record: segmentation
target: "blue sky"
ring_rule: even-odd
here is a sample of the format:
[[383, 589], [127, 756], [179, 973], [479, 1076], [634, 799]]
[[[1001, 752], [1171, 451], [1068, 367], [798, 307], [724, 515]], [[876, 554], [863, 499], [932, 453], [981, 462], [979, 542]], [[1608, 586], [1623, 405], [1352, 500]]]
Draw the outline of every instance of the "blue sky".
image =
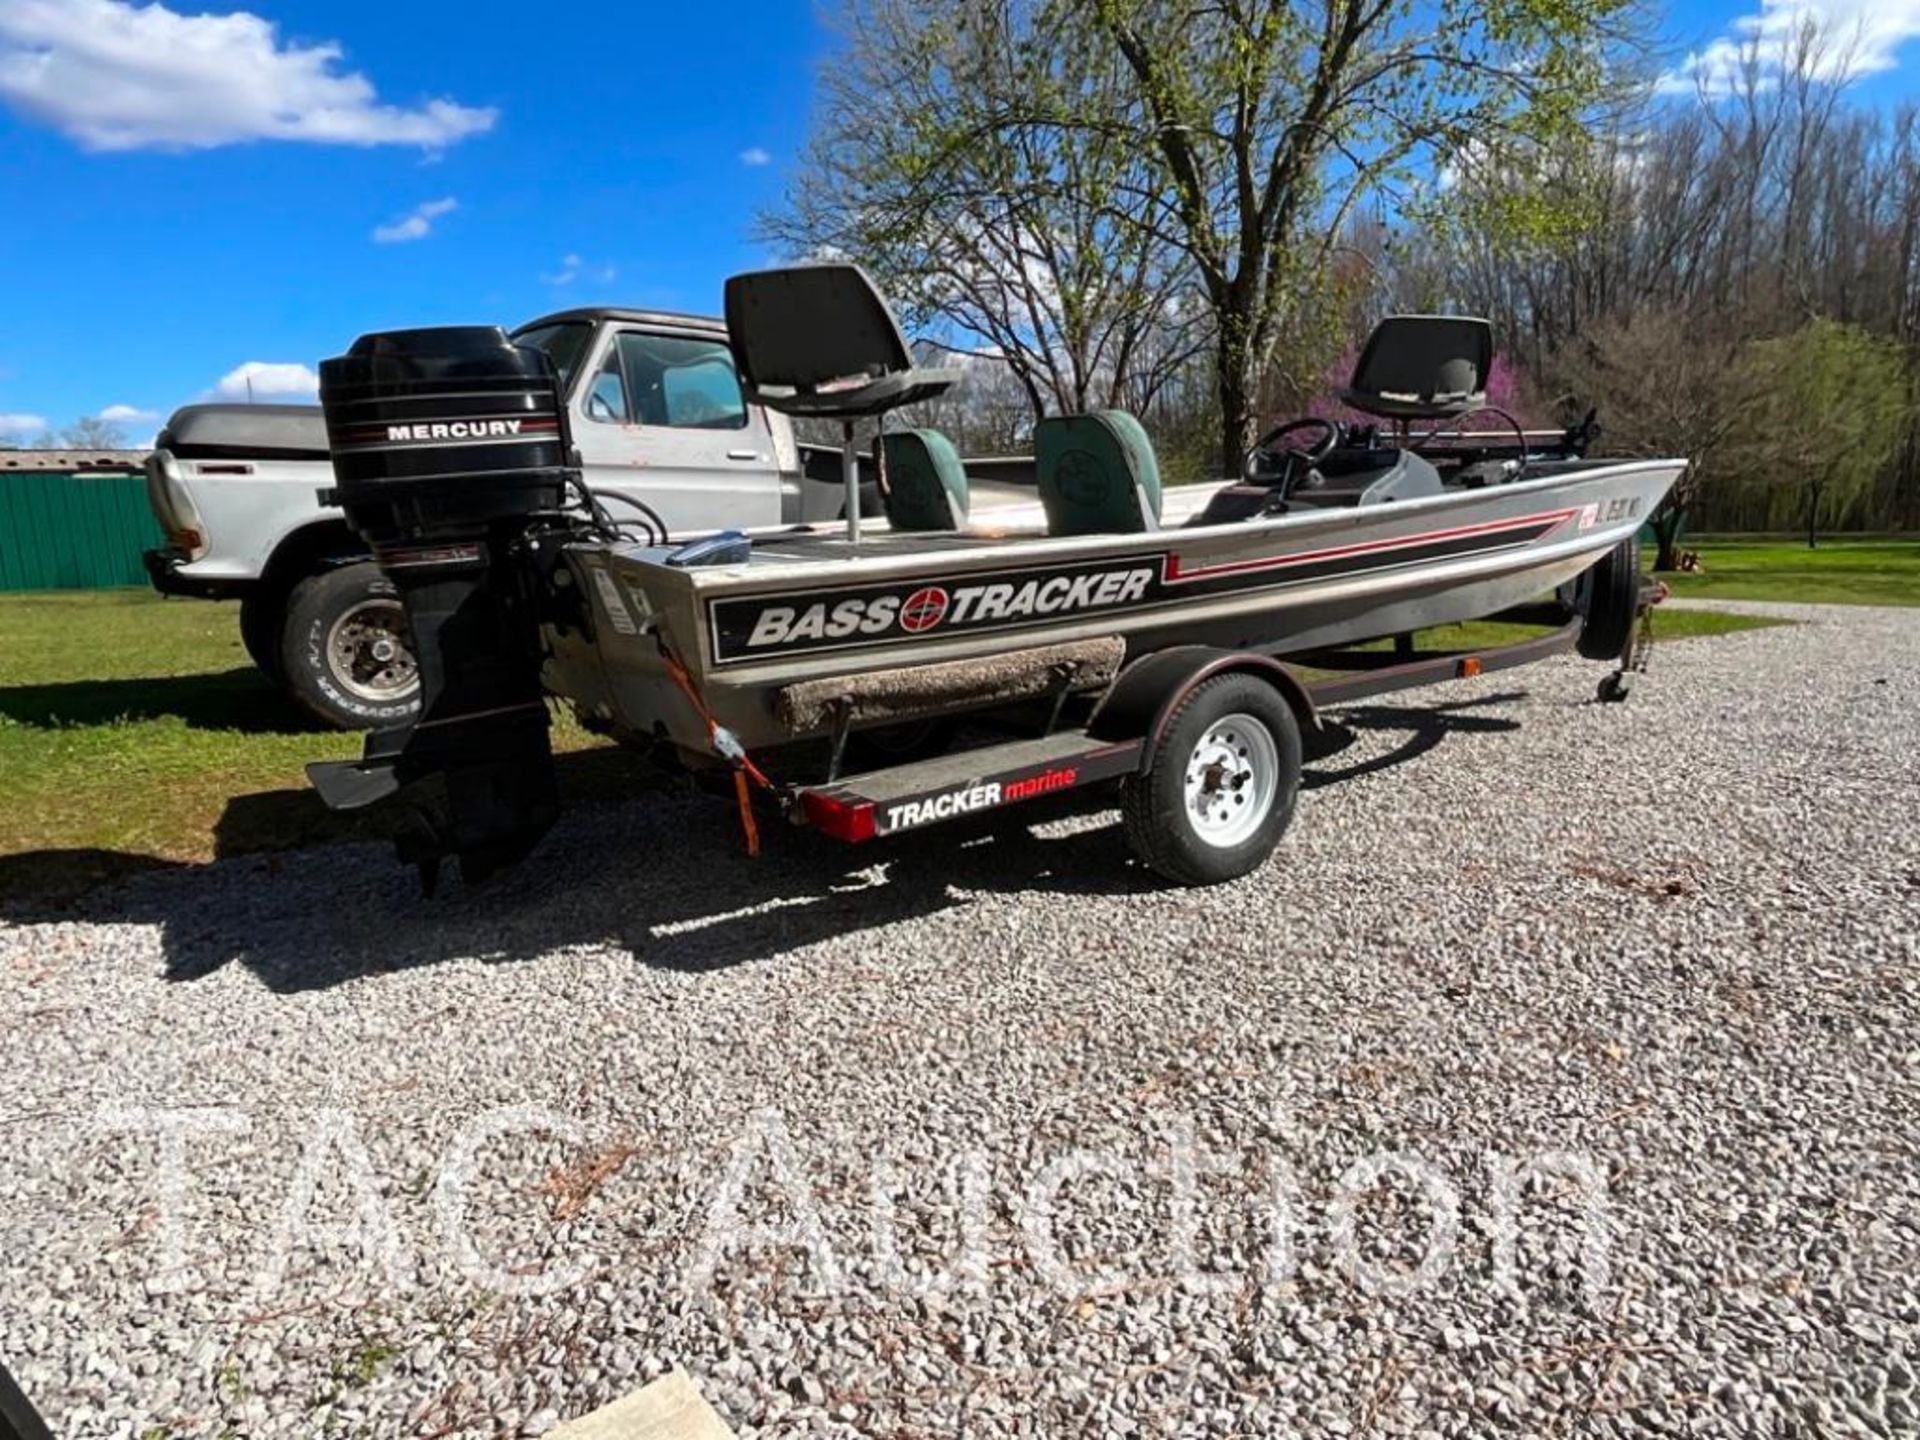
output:
[[[303, 398], [313, 365], [365, 330], [412, 324], [523, 320], [550, 309], [602, 300], [713, 312], [725, 275], [768, 259], [750, 235], [755, 210], [773, 203], [805, 134], [813, 72], [830, 47], [811, 0], [736, 0], [715, 4], [580, 0], [550, 8], [475, 0], [186, 0], [136, 6], [124, 0], [0, 0], [0, 439], [105, 411], [141, 441], [174, 405], [254, 385], [259, 398]], [[1677, 55], [1808, 9], [1867, 17], [1882, 64], [1861, 93], [1875, 103], [1918, 92], [1920, 0], [1681, 0], [1665, 22]]]

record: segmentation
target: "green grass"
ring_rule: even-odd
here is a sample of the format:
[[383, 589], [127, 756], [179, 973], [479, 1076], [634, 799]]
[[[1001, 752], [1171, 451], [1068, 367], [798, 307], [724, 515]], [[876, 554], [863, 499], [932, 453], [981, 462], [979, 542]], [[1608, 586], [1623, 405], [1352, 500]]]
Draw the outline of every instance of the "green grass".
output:
[[[352, 758], [360, 752], [360, 737], [326, 730], [310, 722], [252, 666], [238, 638], [237, 605], [162, 598], [144, 590], [27, 593], [0, 596], [0, 897], [72, 895], [101, 879], [154, 865], [283, 848], [363, 833], [355, 820], [326, 811], [305, 783], [304, 765], [313, 760]], [[618, 755], [568, 723], [555, 732], [558, 748]], [[579, 779], [588, 794], [605, 781]]]
[[[1417, 651], [1481, 651], [1541, 636], [1551, 627], [1487, 620], [1431, 627], [1415, 636]], [[1789, 623], [1773, 618], [1707, 610], [1669, 610], [1656, 613], [1655, 634], [1658, 641], [1709, 637]], [[1392, 640], [1380, 640], [1358, 649], [1384, 649], [1392, 646]]]
[[[1714, 537], [1710, 535], [1684, 538], [1681, 546], [1701, 553], [1703, 573], [1662, 572], [1676, 596], [1692, 599], [1730, 599], [1901, 606], [1920, 605], [1920, 540], [1884, 538], [1822, 541], [1817, 548], [1779, 537]], [[1654, 552], [1647, 550], [1647, 563], [1651, 567]]]

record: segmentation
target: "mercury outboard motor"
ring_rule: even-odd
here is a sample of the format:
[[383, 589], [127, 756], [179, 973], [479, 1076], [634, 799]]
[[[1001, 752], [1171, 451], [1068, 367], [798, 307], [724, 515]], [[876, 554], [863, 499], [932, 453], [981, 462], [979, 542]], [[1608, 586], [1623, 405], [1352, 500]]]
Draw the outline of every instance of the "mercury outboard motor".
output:
[[457, 856], [463, 876], [473, 882], [521, 858], [550, 826], [558, 808], [540, 666], [535, 567], [525, 562], [524, 545], [535, 517], [563, 507], [573, 451], [557, 382], [546, 354], [513, 344], [495, 327], [450, 327], [366, 334], [342, 356], [322, 362], [320, 391], [337, 483], [333, 496], [399, 593], [409, 617], [421, 680], [421, 709], [412, 723], [370, 734], [362, 761], [309, 766], [309, 776], [329, 807], [354, 810], [399, 794], [411, 813], [398, 842], [402, 858], [418, 865], [430, 891], [443, 856]]

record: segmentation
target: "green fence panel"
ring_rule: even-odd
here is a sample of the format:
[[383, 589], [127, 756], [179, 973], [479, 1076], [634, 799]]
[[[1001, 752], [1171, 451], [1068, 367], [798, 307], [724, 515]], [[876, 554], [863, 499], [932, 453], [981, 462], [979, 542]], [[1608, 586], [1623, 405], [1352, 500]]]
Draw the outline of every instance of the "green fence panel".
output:
[[64, 473], [23, 471], [0, 473], [0, 591], [107, 588], [145, 583], [141, 552], [161, 545], [164, 539], [147, 505], [143, 476], [124, 473]]

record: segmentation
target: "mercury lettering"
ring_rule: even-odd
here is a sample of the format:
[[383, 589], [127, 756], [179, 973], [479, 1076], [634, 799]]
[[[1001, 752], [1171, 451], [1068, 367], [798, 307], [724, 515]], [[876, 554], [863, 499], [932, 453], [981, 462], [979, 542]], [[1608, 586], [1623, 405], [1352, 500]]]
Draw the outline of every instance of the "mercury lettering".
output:
[[386, 426], [388, 441], [414, 441], [497, 438], [519, 435], [524, 422], [519, 419], [476, 421], [427, 422]]

